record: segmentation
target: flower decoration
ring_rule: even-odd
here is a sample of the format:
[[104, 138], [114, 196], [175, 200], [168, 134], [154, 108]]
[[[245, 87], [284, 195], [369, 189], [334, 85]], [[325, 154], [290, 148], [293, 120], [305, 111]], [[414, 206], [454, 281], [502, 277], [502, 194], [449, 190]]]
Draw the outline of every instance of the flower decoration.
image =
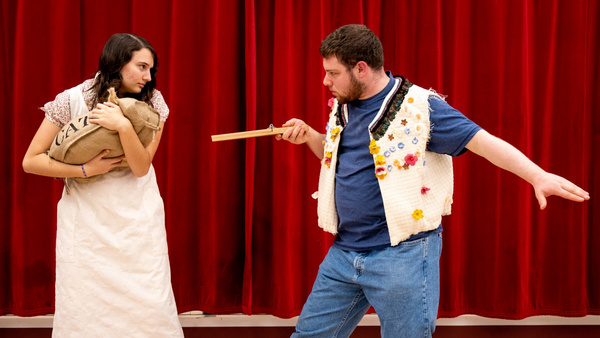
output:
[[336, 137], [339, 133], [339, 127], [337, 127], [330, 130], [330, 137], [332, 141], [335, 140]]
[[403, 119], [401, 122], [402, 125], [405, 126], [406, 126], [407, 122], [408, 123], [406, 119]]
[[407, 101], [409, 102], [407, 103], [413, 103], [414, 102], [414, 98], [413, 97], [409, 97]]
[[399, 160], [394, 160], [393, 165], [399, 169], [402, 169], [402, 165], [401, 167], [400, 162]]
[[375, 158], [375, 165], [379, 166], [386, 165], [385, 156], [381, 155], [377, 155]]
[[427, 188], [424, 184], [423, 187], [421, 189], [421, 194], [423, 194], [423, 195], [427, 193], [428, 190], [429, 192], [430, 188]]
[[382, 166], [378, 166], [377, 168], [376, 166], [375, 173], [377, 178], [381, 179], [385, 178], [385, 177], [387, 174], [386, 168]]
[[405, 136], [404, 131], [402, 128], [394, 128], [392, 131], [393, 135], [398, 138], [401, 139]]
[[380, 149], [380, 147], [376, 145], [376, 141], [373, 139], [372, 138], [369, 147], [370, 151], [371, 152], [369, 153], [374, 155], [378, 153]]
[[414, 125], [414, 130], [417, 135], [421, 135], [425, 129], [425, 125], [422, 123], [418, 123]]
[[394, 138], [394, 136], [391, 132], [389, 135], [388, 133], [388, 137], [391, 142]]
[[402, 166], [403, 169], [408, 170], [409, 168], [409, 164], [408, 163], [404, 163]]
[[328, 101], [328, 105], [329, 107], [333, 107], [335, 102], [335, 97], [331, 97]]
[[326, 153], [325, 151], [325, 156], [323, 160], [324, 165], [326, 165], [329, 169], [332, 161], [332, 152], [327, 151]]
[[424, 217], [423, 212], [421, 209], [417, 209], [413, 212], [412, 216], [415, 220], [419, 220], [423, 218]]
[[412, 166], [414, 166], [418, 160], [418, 157], [412, 154], [407, 154], [404, 159], [406, 163]]

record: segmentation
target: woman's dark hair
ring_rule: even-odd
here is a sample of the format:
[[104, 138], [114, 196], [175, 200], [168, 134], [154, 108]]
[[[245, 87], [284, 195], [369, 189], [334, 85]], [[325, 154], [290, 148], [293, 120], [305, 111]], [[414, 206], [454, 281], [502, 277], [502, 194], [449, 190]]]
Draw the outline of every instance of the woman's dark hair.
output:
[[351, 69], [360, 61], [366, 62], [368, 66], [376, 70], [382, 69], [384, 62], [383, 47], [378, 37], [370, 29], [363, 25], [353, 24], [349, 24], [341, 27], [332, 32], [321, 42], [320, 53], [323, 58], [327, 58], [335, 56], [347, 69]]
[[144, 48], [148, 49], [151, 53], [153, 57], [154, 65], [150, 70], [151, 76], [151, 81], [147, 82], [140, 93], [127, 95], [143, 102], [150, 103], [156, 84], [156, 74], [158, 67], [158, 59], [155, 51], [151, 44], [145, 39], [137, 35], [128, 33], [116, 33], [106, 43], [101, 54], [98, 65], [97, 76], [91, 90], [95, 91], [98, 98], [98, 102], [105, 102], [108, 98], [108, 89], [112, 87], [118, 92], [121, 85], [122, 78], [120, 72], [123, 67], [131, 61], [134, 52], [138, 51]]

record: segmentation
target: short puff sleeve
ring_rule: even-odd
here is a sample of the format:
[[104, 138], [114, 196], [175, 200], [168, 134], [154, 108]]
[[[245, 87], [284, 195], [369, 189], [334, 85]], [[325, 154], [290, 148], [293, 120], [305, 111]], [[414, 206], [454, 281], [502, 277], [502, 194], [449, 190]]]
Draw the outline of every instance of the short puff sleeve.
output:
[[45, 118], [57, 126], [61, 127], [68, 123], [70, 119], [70, 100], [68, 91], [63, 91], [56, 96], [54, 101], [47, 102], [44, 106], [39, 109], [45, 112]]
[[[45, 118], [61, 128], [71, 120], [70, 97], [67, 89], [57, 95], [54, 100], [47, 103], [42, 107], [40, 109], [45, 112]], [[94, 80], [89, 78], [88, 80], [84, 81], [80, 87], [82, 91], [83, 98], [89, 110], [92, 110], [96, 100], [96, 94], [91, 90]]]
[[160, 114], [160, 119], [161, 123], [166, 121], [168, 117], [170, 112], [168, 107], [160, 91], [155, 89], [151, 100], [151, 104]]

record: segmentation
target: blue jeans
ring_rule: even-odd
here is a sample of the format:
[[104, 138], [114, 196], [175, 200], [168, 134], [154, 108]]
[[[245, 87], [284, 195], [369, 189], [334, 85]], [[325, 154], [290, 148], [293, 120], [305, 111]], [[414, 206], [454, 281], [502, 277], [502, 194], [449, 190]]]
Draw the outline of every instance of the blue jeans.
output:
[[439, 298], [439, 262], [442, 246], [441, 232], [415, 241], [405, 242], [393, 247], [366, 252], [348, 252], [332, 246], [321, 264], [311, 293], [304, 306], [296, 326], [296, 331], [291, 337], [349, 337], [372, 304], [381, 322], [381, 336], [385, 338], [418, 337], [430, 337], [435, 329]]

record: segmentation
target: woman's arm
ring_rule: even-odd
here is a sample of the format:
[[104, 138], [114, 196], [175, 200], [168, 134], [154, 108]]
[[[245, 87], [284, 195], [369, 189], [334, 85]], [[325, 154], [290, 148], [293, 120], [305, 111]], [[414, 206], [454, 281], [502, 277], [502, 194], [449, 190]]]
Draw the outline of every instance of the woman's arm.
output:
[[108, 129], [117, 131], [118, 132], [124, 155], [131, 170], [137, 177], [141, 177], [147, 174], [161, 139], [164, 122], [161, 122], [153, 140], [147, 147], [144, 147], [137, 135], [131, 123], [123, 114], [119, 106], [110, 102], [102, 104], [98, 104], [98, 107], [91, 112], [89, 120], [92, 123], [96, 123]]
[[[107, 172], [114, 168], [119, 166], [122, 158], [102, 159], [109, 151], [104, 151], [85, 164], [83, 170], [81, 165], [66, 164], [52, 159], [46, 153], [49, 149], [54, 139], [61, 128], [44, 118], [29, 146], [23, 159], [22, 164], [24, 171], [28, 173], [51, 177], [89, 177]], [[85, 176], [83, 171], [85, 170]]]

